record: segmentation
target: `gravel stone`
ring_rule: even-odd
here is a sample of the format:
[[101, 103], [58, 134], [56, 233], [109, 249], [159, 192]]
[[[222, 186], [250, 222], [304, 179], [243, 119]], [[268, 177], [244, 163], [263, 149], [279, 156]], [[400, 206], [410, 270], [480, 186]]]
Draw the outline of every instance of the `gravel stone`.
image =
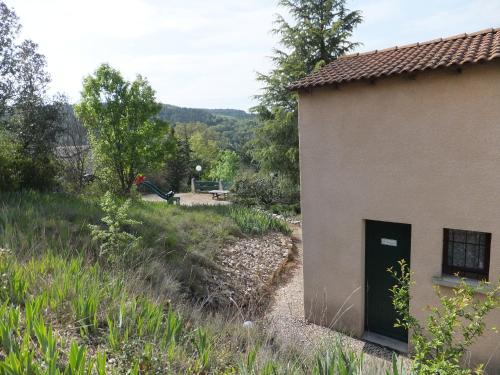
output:
[[262, 236], [252, 236], [239, 239], [218, 251], [214, 259], [219, 268], [213, 278], [213, 282], [208, 285], [209, 295], [229, 299], [240, 308], [259, 307], [266, 305], [264, 301], [270, 297], [275, 282], [292, 255], [294, 245], [291, 238], [280, 233], [272, 233]]

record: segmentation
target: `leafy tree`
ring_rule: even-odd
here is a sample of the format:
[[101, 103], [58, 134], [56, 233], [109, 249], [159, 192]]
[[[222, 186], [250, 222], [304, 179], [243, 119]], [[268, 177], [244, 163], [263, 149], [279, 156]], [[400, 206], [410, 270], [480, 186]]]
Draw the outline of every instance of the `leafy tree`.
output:
[[192, 151], [192, 159], [195, 164], [202, 166], [203, 176], [208, 176], [208, 173], [217, 159], [220, 147], [218, 142], [214, 139], [206, 136], [208, 132], [196, 132], [190, 137], [189, 141], [190, 147]]
[[191, 151], [188, 138], [189, 137], [175, 134], [176, 144], [176, 148], [175, 155], [169, 162], [167, 166], [167, 174], [166, 179], [170, 189], [176, 192], [180, 192], [188, 185], [191, 174], [194, 167], [191, 158]]
[[62, 113], [65, 103], [57, 100], [49, 103], [38, 102], [34, 100], [31, 105], [29, 101], [16, 106], [13, 111], [9, 119], [8, 129], [12, 129], [18, 143], [20, 181], [21, 187], [39, 190], [49, 190], [55, 185], [60, 169], [59, 161], [55, 158], [55, 150], [57, 143], [57, 136], [61, 130]]
[[17, 35], [20, 29], [19, 21], [17, 16], [13, 10], [9, 9], [3, 1], [0, 1], [0, 116], [4, 115], [8, 101], [13, 97], [13, 88], [15, 80], [15, 75], [12, 69], [15, 58], [15, 44]]
[[[257, 80], [263, 84], [263, 93], [256, 96], [259, 105], [252, 110], [259, 114], [264, 123], [257, 134], [254, 157], [265, 170], [280, 171], [297, 183], [299, 176], [298, 172], [297, 95], [288, 89], [290, 84], [352, 50], [358, 44], [349, 41], [355, 28], [362, 19], [359, 11], [351, 11], [346, 8], [346, 0], [280, 0], [279, 4], [287, 9], [294, 22], [290, 23], [282, 16], [278, 15], [273, 32], [280, 37], [281, 49], [275, 49], [272, 59], [275, 66], [269, 74], [258, 73]], [[281, 156], [284, 152], [294, 165], [287, 169], [281, 165]], [[281, 128], [275, 131], [275, 127]]]
[[83, 87], [81, 103], [76, 106], [77, 115], [87, 129], [96, 170], [111, 188], [117, 182], [121, 194], [129, 194], [135, 178], [138, 174], [157, 170], [163, 166], [173, 148], [173, 139], [169, 136], [169, 127], [167, 123], [155, 118], [160, 110], [160, 105], [155, 102], [155, 93], [145, 78], [139, 76], [132, 82], [126, 81], [119, 72], [108, 65], [103, 63], [92, 75], [85, 78]]
[[51, 102], [47, 103], [41, 98], [35, 95], [30, 95], [12, 108], [7, 124], [7, 129], [11, 131], [15, 135], [21, 147], [23, 155], [33, 158], [52, 155], [57, 143], [57, 139], [62, 130], [62, 117], [64, 112], [66, 103], [61, 99], [57, 99]]
[[8, 133], [0, 129], [0, 191], [11, 190], [17, 190], [19, 187], [20, 179], [18, 153], [18, 146], [12, 136]]
[[209, 173], [209, 177], [215, 180], [228, 181], [233, 181], [237, 174], [239, 166], [239, 158], [236, 152], [229, 150], [224, 150], [219, 153], [217, 161]]
[[61, 98], [48, 99], [46, 93], [47, 88], [50, 78], [46, 70], [46, 61], [44, 56], [38, 52], [38, 46], [30, 40], [18, 41], [18, 36], [21, 26], [15, 12], [7, 7], [4, 2], [0, 0], [0, 123], [1, 129], [17, 146], [11, 155], [13, 163], [15, 161], [19, 185], [26, 188], [49, 189], [55, 182], [58, 171], [58, 167], [54, 155], [57, 135], [60, 130], [62, 103]]
[[299, 155], [298, 142], [297, 119], [297, 111], [289, 112], [280, 108], [276, 108], [273, 116], [266, 121], [257, 129], [255, 141], [256, 146], [253, 152], [254, 157], [259, 161], [259, 166], [265, 171], [269, 171], [276, 172], [280, 175], [288, 178], [297, 184], [299, 180]]
[[248, 143], [255, 137], [255, 130], [257, 126], [257, 119], [254, 117], [247, 117], [239, 119], [227, 117], [219, 124], [212, 127], [215, 131], [219, 132], [222, 136], [223, 141], [229, 149], [233, 150], [238, 153], [240, 157], [245, 158], [246, 149], [245, 148]]
[[18, 41], [18, 37], [21, 27], [19, 20], [15, 12], [11, 9], [2, 1], [0, 1], [0, 116], [5, 115], [9, 108], [16, 104], [30, 102], [35, 100], [44, 98], [47, 86], [50, 81], [50, 77], [46, 71], [46, 64], [45, 57], [39, 53], [37, 44], [30, 40]]

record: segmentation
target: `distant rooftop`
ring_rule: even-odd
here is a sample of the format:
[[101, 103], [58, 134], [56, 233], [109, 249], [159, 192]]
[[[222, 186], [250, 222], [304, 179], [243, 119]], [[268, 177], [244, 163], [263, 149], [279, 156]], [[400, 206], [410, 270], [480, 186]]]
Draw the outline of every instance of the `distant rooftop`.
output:
[[500, 58], [500, 28], [492, 28], [469, 34], [462, 34], [446, 38], [442, 38], [424, 42], [344, 56], [330, 63], [317, 71], [294, 83], [289, 87], [294, 90], [302, 89], [367, 79], [373, 79], [382, 77], [435, 69], [441, 67], [461, 66], [465, 64], [482, 62]]

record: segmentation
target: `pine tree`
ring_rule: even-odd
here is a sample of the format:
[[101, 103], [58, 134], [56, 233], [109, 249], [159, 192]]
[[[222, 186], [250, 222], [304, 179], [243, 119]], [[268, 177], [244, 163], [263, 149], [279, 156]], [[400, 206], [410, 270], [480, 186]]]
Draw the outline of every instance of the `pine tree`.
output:
[[191, 177], [191, 173], [194, 169], [191, 154], [189, 139], [185, 131], [184, 134], [175, 133], [176, 145], [175, 156], [167, 163], [167, 173], [166, 178], [169, 189], [177, 192], [181, 192], [189, 185], [189, 181]]
[[281, 173], [297, 183], [299, 178], [298, 156], [297, 95], [288, 89], [290, 84], [336, 59], [355, 48], [358, 44], [350, 41], [354, 28], [362, 21], [360, 11], [351, 11], [346, 8], [346, 0], [280, 0], [279, 4], [287, 9], [293, 20], [293, 24], [280, 15], [277, 16], [273, 32], [280, 37], [281, 48], [275, 49], [272, 58], [275, 67], [267, 74], [258, 73], [257, 80], [263, 84], [263, 93], [256, 96], [259, 105], [252, 110], [259, 114], [263, 122], [257, 133], [257, 137], [254, 143], [254, 157], [263, 170]]

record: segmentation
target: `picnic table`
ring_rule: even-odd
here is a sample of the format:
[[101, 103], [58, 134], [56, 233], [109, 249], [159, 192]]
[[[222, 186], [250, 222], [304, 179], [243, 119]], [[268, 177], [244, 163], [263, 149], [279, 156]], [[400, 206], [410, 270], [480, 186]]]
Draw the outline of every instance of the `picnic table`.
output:
[[230, 193], [229, 190], [210, 190], [209, 193], [212, 194], [212, 198], [215, 199], [219, 200], [220, 196], [221, 197], [224, 199], [226, 199], [228, 194]]

